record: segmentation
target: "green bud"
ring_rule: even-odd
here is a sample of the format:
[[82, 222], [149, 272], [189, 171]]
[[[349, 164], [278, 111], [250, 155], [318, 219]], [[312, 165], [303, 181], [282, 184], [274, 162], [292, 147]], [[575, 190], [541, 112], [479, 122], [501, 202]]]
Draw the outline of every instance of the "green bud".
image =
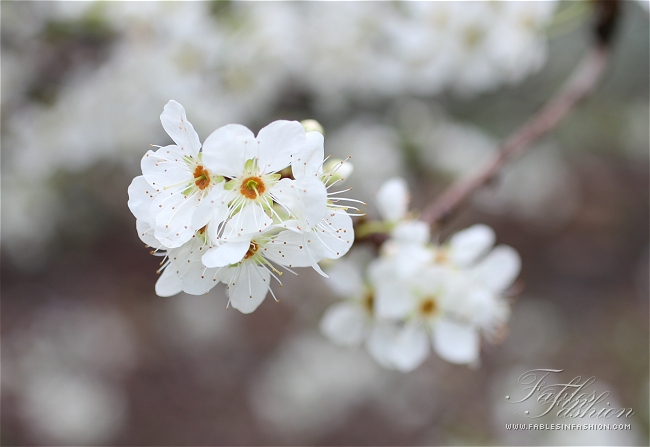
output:
[[244, 168], [247, 172], [252, 173], [256, 173], [257, 171], [257, 158], [246, 160]]
[[324, 131], [322, 125], [317, 121], [312, 119], [309, 119], [301, 121], [301, 123], [304, 128], [306, 132], [315, 131], [320, 133], [324, 135]]
[[323, 179], [328, 183], [330, 183], [341, 179], [343, 180], [349, 177], [349, 176], [353, 171], [353, 165], [349, 162], [339, 159], [335, 159], [331, 158], [323, 165]]

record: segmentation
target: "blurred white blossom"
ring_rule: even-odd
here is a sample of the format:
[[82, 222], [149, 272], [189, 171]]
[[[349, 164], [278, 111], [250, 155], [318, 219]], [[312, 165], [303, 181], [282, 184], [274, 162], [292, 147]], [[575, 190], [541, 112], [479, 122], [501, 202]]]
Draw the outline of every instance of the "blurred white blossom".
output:
[[266, 363], [250, 389], [250, 397], [255, 413], [262, 423], [262, 427], [273, 432], [281, 439], [287, 442], [299, 440], [303, 443], [312, 443], [320, 434], [329, 432], [346, 421], [347, 417], [353, 409], [381, 390], [385, 380], [377, 366], [366, 356], [356, 352], [348, 352], [338, 349], [314, 334], [305, 334], [292, 337], [282, 344], [278, 352]]
[[331, 280], [340, 285], [334, 287], [347, 297], [347, 301], [335, 304], [327, 310], [321, 322], [321, 331], [333, 342], [346, 346], [355, 346], [365, 341], [369, 352], [382, 366], [406, 372], [415, 369], [426, 359], [432, 347], [439, 356], [452, 363], [475, 364], [479, 361], [480, 339], [482, 334], [491, 339], [498, 339], [510, 314], [509, 306], [503, 294], [520, 272], [520, 258], [516, 251], [507, 245], [494, 247], [495, 233], [486, 225], [476, 225], [453, 235], [445, 244], [431, 244], [428, 224], [422, 221], [409, 219], [407, 215], [409, 196], [404, 179], [388, 179], [378, 192], [378, 206], [390, 235], [389, 239], [383, 243], [379, 257], [370, 262], [366, 280], [358, 267], [347, 265], [333, 267]]
[[[3, 51], [3, 103], [12, 108], [3, 125], [3, 169], [7, 172], [29, 172], [36, 188], [43, 185], [57, 172], [79, 172], [106, 161], [116, 161], [129, 170], [143, 147], [161, 133], [153, 114], [170, 96], [178, 99], [193, 111], [193, 123], [200, 134], [229, 122], [252, 122], [268, 116], [290, 90], [311, 97], [315, 108], [334, 118], [356, 101], [368, 102], [410, 94], [429, 95], [449, 89], [466, 96], [520, 80], [540, 67], [546, 56], [545, 28], [557, 4], [550, 2], [448, 4], [428, 2], [295, 3], [199, 2], [58, 2], [41, 6], [23, 5], [6, 9], [7, 17], [15, 15], [23, 26], [10, 26], [2, 33], [14, 39], [16, 45]], [[55, 93], [45, 104], [26, 97], [41, 65], [39, 41], [45, 41], [51, 24], [83, 24], [87, 32], [105, 31], [104, 55], [89, 65], [82, 60], [68, 67], [64, 77], [54, 83]], [[344, 157], [358, 150], [353, 146], [372, 147], [379, 152], [393, 145], [391, 133], [375, 126], [345, 142]], [[401, 175], [401, 162], [391, 153], [381, 168], [390, 175]], [[362, 182], [368, 192], [377, 187], [372, 180]], [[26, 239], [19, 231], [9, 233], [20, 243]], [[57, 216], [43, 226], [51, 226], [58, 221]]]
[[126, 398], [120, 389], [89, 376], [46, 370], [34, 374], [29, 380], [29, 384], [20, 406], [22, 414], [29, 422], [33, 429], [32, 436], [35, 442], [53, 442], [71, 445], [85, 445], [109, 443], [119, 432], [125, 421]]
[[3, 341], [3, 390], [15, 396], [23, 418], [33, 429], [32, 437], [35, 442], [49, 443], [53, 442], [72, 445], [109, 443], [118, 436], [126, 420], [127, 408], [126, 397], [119, 384], [119, 379], [135, 366], [137, 353], [136, 336], [130, 324], [118, 311], [76, 305], [72, 307], [57, 308], [45, 307]]

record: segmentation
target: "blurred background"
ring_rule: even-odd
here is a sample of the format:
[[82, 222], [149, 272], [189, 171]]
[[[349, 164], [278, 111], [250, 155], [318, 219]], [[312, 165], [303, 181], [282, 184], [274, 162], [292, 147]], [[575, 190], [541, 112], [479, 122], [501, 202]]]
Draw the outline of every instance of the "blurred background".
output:
[[[169, 144], [158, 117], [169, 98], [183, 104], [202, 141], [222, 124], [241, 123], [256, 131], [274, 119], [316, 119], [324, 125], [326, 153], [343, 158], [352, 154], [355, 171], [348, 181], [354, 197], [367, 202], [369, 216], [377, 216], [372, 194], [388, 176], [403, 175], [411, 186], [414, 208], [422, 208], [455, 179], [470, 175], [497, 151], [498, 142], [521, 124], [557, 90], [591, 42], [591, 2], [456, 3], [344, 2], [214, 2], [1, 2], [2, 130], [2, 353], [1, 442], [5, 445], [323, 445], [648, 445], [649, 100], [649, 34], [647, 2], [622, 1], [613, 57], [600, 88], [550, 135], [510, 167], [442, 229], [441, 238], [480, 221], [495, 228], [498, 242], [514, 246], [522, 256], [521, 294], [514, 299], [508, 337], [498, 345], [485, 344], [479, 368], [451, 365], [434, 356], [409, 375], [381, 369], [364, 351], [336, 347], [317, 331], [324, 309], [338, 299], [316, 273], [307, 271], [273, 289], [281, 302], [268, 299], [250, 316], [226, 309], [225, 291], [218, 287], [206, 296], [157, 297], [154, 292], [158, 262], [140, 242], [127, 203], [127, 185], [140, 171], [140, 159], [151, 144]], [[523, 371], [535, 368], [565, 369], [566, 378], [596, 376], [599, 388], [610, 391], [612, 405], [635, 409], [630, 431], [507, 431], [504, 424], [518, 422], [504, 400]]]

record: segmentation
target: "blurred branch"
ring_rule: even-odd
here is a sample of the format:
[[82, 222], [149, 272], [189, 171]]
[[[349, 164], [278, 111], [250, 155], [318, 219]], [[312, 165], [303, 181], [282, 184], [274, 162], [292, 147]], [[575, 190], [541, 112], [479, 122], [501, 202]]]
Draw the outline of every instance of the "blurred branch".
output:
[[555, 128], [577, 105], [595, 89], [607, 65], [610, 53], [609, 45], [618, 13], [619, 2], [605, 0], [597, 3], [596, 10], [595, 38], [593, 46], [578, 65], [564, 86], [541, 110], [507, 138], [502, 144], [499, 154], [472, 178], [460, 180], [453, 184], [423, 211], [421, 218], [433, 226], [445, 220], [457, 209], [468, 200], [472, 194], [495, 178], [506, 163], [519, 156], [532, 144]]

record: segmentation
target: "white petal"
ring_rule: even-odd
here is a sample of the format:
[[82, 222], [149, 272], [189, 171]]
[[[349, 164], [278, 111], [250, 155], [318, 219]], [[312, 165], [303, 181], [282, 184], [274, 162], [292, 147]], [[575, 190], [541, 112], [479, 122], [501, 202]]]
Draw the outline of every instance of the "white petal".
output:
[[250, 241], [242, 241], [238, 242], [227, 242], [208, 250], [202, 257], [202, 261], [205, 266], [210, 268], [226, 266], [240, 262], [246, 254], [250, 246]]
[[464, 315], [467, 320], [477, 327], [489, 330], [493, 329], [506, 322], [510, 314], [508, 302], [502, 297], [495, 295], [495, 293], [485, 288], [481, 288], [473, 287], [470, 293], [468, 293], [463, 301], [467, 301], [465, 308], [460, 310], [459, 315]]
[[324, 257], [330, 259], [338, 259], [347, 253], [351, 247], [354, 241], [354, 231], [351, 217], [344, 211], [335, 211], [329, 210], [326, 219], [319, 224], [314, 230], [315, 241], [320, 242], [324, 248]]
[[249, 262], [244, 262], [239, 268], [238, 274], [234, 275], [228, 283], [228, 290], [230, 301], [233, 307], [246, 314], [253, 312], [262, 302], [266, 296], [270, 285], [270, 273], [264, 268], [253, 264]]
[[258, 161], [258, 165], [262, 173], [270, 173], [279, 171], [290, 165], [292, 160], [292, 155], [296, 153], [304, 146], [306, 137], [304, 128], [298, 121], [286, 121], [280, 120], [272, 123], [260, 130], [257, 139], [259, 147], [257, 153]]
[[478, 359], [480, 344], [480, 340], [478, 332], [471, 326], [444, 319], [439, 319], [434, 323], [432, 339], [434, 349], [440, 357], [452, 363], [463, 364], [471, 363]]
[[202, 295], [207, 293], [223, 279], [226, 269], [212, 268], [207, 268], [200, 263], [195, 263], [191, 269], [183, 276], [182, 280], [183, 292], [194, 295]]
[[[296, 186], [296, 181], [288, 178], [283, 178], [276, 183], [271, 189], [270, 192], [274, 200], [289, 210], [296, 215], [300, 210], [299, 201]], [[295, 216], [303, 221], [302, 216]]]
[[178, 146], [173, 145], [159, 148], [156, 152], [148, 151], [141, 161], [141, 168], [144, 176], [147, 182], [158, 191], [162, 191], [165, 188], [177, 185], [183, 189], [190, 185], [194, 176], [188, 165], [183, 159], [184, 154], [182, 154]]
[[145, 180], [144, 176], [136, 176], [128, 188], [128, 207], [136, 218], [149, 222], [150, 214], [149, 214], [151, 203], [156, 192], [156, 190]]
[[202, 255], [208, 250], [208, 247], [201, 238], [194, 237], [178, 248], [173, 248], [168, 251], [169, 258], [175, 266], [178, 276], [182, 279], [192, 268], [205, 268], [202, 263], [201, 260]]
[[242, 210], [233, 216], [227, 223], [222, 236], [222, 240], [227, 241], [249, 240], [258, 234], [270, 228], [273, 222], [271, 218], [266, 214], [262, 207], [253, 202], [245, 205]]
[[228, 209], [227, 204], [224, 199], [225, 194], [224, 187], [224, 182], [220, 182], [212, 187], [212, 188], [208, 194], [202, 198], [194, 213], [192, 221], [192, 227], [195, 231], [200, 229], [209, 223], [218, 227], [227, 217]]
[[495, 239], [494, 231], [489, 226], [478, 224], [452, 235], [449, 241], [449, 256], [452, 262], [461, 267], [466, 267], [472, 265], [478, 258], [489, 250], [493, 246]]
[[414, 308], [414, 299], [412, 295], [405, 286], [395, 281], [385, 281], [376, 285], [375, 290], [374, 302], [375, 308], [375, 315], [379, 318], [396, 319], [400, 319], [404, 318], [412, 312]]
[[163, 247], [159, 241], [154, 237], [154, 232], [150, 225], [145, 221], [140, 219], [136, 219], [136, 229], [138, 233], [140, 240], [153, 249], [157, 249]]
[[412, 278], [410, 283], [423, 295], [430, 295], [435, 296], [442, 295], [446, 295], [446, 293], [441, 294], [441, 291], [448, 292], [450, 280], [456, 276], [454, 274], [450, 269], [436, 265], [431, 265], [420, 271], [417, 275]]
[[424, 360], [428, 357], [430, 349], [430, 343], [426, 331], [420, 323], [406, 324], [398, 333], [394, 340], [390, 355], [395, 368], [403, 372], [409, 372], [421, 365]]
[[361, 298], [365, 291], [365, 287], [360, 266], [356, 263], [347, 259], [341, 259], [335, 263], [333, 267], [326, 270], [331, 279], [325, 283], [337, 294], [343, 297], [357, 297]]
[[322, 259], [322, 253], [313, 250], [310, 252], [310, 245], [306, 240], [306, 235], [287, 230], [284, 230], [273, 239], [262, 247], [262, 255], [267, 259], [281, 266], [294, 267], [308, 267], [313, 265]]
[[319, 131], [306, 132], [306, 144], [299, 152], [294, 155], [292, 162], [292, 171], [295, 179], [307, 176], [318, 176], [322, 174], [322, 168], [324, 157], [324, 137]]
[[394, 261], [397, 274], [402, 278], [406, 278], [415, 276], [430, 264], [434, 254], [430, 248], [417, 244], [404, 244], [399, 246], [399, 248], [395, 255]]
[[519, 254], [512, 247], [501, 245], [496, 247], [483, 259], [475, 266], [471, 270], [470, 274], [477, 280], [491, 289], [496, 292], [502, 292], [510, 286], [519, 273], [521, 266], [521, 260]]
[[394, 341], [398, 333], [398, 328], [393, 323], [386, 321], [379, 321], [373, 326], [366, 342], [366, 346], [370, 355], [381, 365], [386, 368], [393, 369], [395, 368], [392, 356]]
[[344, 302], [332, 305], [326, 311], [320, 323], [320, 329], [323, 334], [330, 339], [333, 343], [344, 346], [357, 346], [362, 342], [366, 329], [366, 324], [368, 317], [365, 310], [358, 305]]
[[164, 269], [164, 270], [158, 279], [155, 286], [155, 291], [157, 295], [163, 297], [168, 297], [180, 293], [182, 290], [182, 282], [176, 273], [176, 270], [173, 268], [169, 268], [171, 265]]
[[415, 304], [414, 298], [407, 283], [398, 279], [390, 261], [384, 259], [374, 261], [369, 265], [368, 270], [375, 292], [374, 297], [375, 315], [381, 319], [385, 318], [390, 319], [400, 319], [405, 317], [413, 311]]
[[417, 221], [408, 221], [402, 222], [395, 227], [391, 233], [391, 237], [392, 237], [400, 242], [410, 243], [423, 245], [429, 242], [430, 238], [430, 227], [426, 222], [415, 220]]
[[391, 221], [397, 221], [403, 219], [408, 210], [408, 205], [410, 198], [407, 182], [402, 178], [397, 177], [388, 180], [381, 185], [376, 197], [377, 203], [380, 214], [384, 220]]
[[257, 143], [253, 133], [247, 128], [243, 126], [234, 124], [230, 124], [222, 127], [214, 131], [205, 141], [203, 147], [203, 162], [210, 172], [229, 177], [237, 177], [242, 175], [246, 160], [252, 158], [256, 149]]
[[186, 155], [190, 155], [196, 158], [201, 147], [199, 138], [192, 125], [187, 120], [185, 109], [177, 101], [171, 100], [165, 105], [163, 112], [160, 117], [163, 127], [168, 134]]
[[[279, 181], [274, 185], [270, 192], [274, 200], [286, 210], [298, 221], [297, 230], [302, 232], [307, 231], [322, 219], [327, 211], [327, 192], [324, 185], [317, 178], [302, 178], [300, 185], [297, 180], [293, 180], [286, 178]], [[283, 223], [283, 227], [288, 228]]]
[[[194, 234], [194, 230], [192, 227], [193, 214], [198, 205], [199, 194], [197, 193], [187, 197], [178, 191], [165, 191], [156, 196], [151, 206], [151, 214], [155, 216], [155, 237], [165, 246], [171, 248], [178, 247], [191, 239]], [[154, 211], [158, 211], [157, 215]]]
[[297, 192], [300, 207], [308, 228], [313, 228], [322, 220], [326, 217], [327, 211], [327, 190], [324, 184], [316, 177], [302, 177], [296, 181], [295, 188]]
[[[214, 197], [214, 203], [212, 203], [212, 198], [204, 202], [203, 199], [200, 206], [205, 206], [212, 209], [214, 213], [207, 227], [207, 233], [210, 241], [216, 241], [221, 238], [225, 229], [225, 224], [228, 222], [229, 214], [233, 211], [228, 208], [228, 204], [238, 196], [238, 193], [231, 190], [223, 190], [218, 198]], [[198, 218], [196, 223], [198, 223]]]

